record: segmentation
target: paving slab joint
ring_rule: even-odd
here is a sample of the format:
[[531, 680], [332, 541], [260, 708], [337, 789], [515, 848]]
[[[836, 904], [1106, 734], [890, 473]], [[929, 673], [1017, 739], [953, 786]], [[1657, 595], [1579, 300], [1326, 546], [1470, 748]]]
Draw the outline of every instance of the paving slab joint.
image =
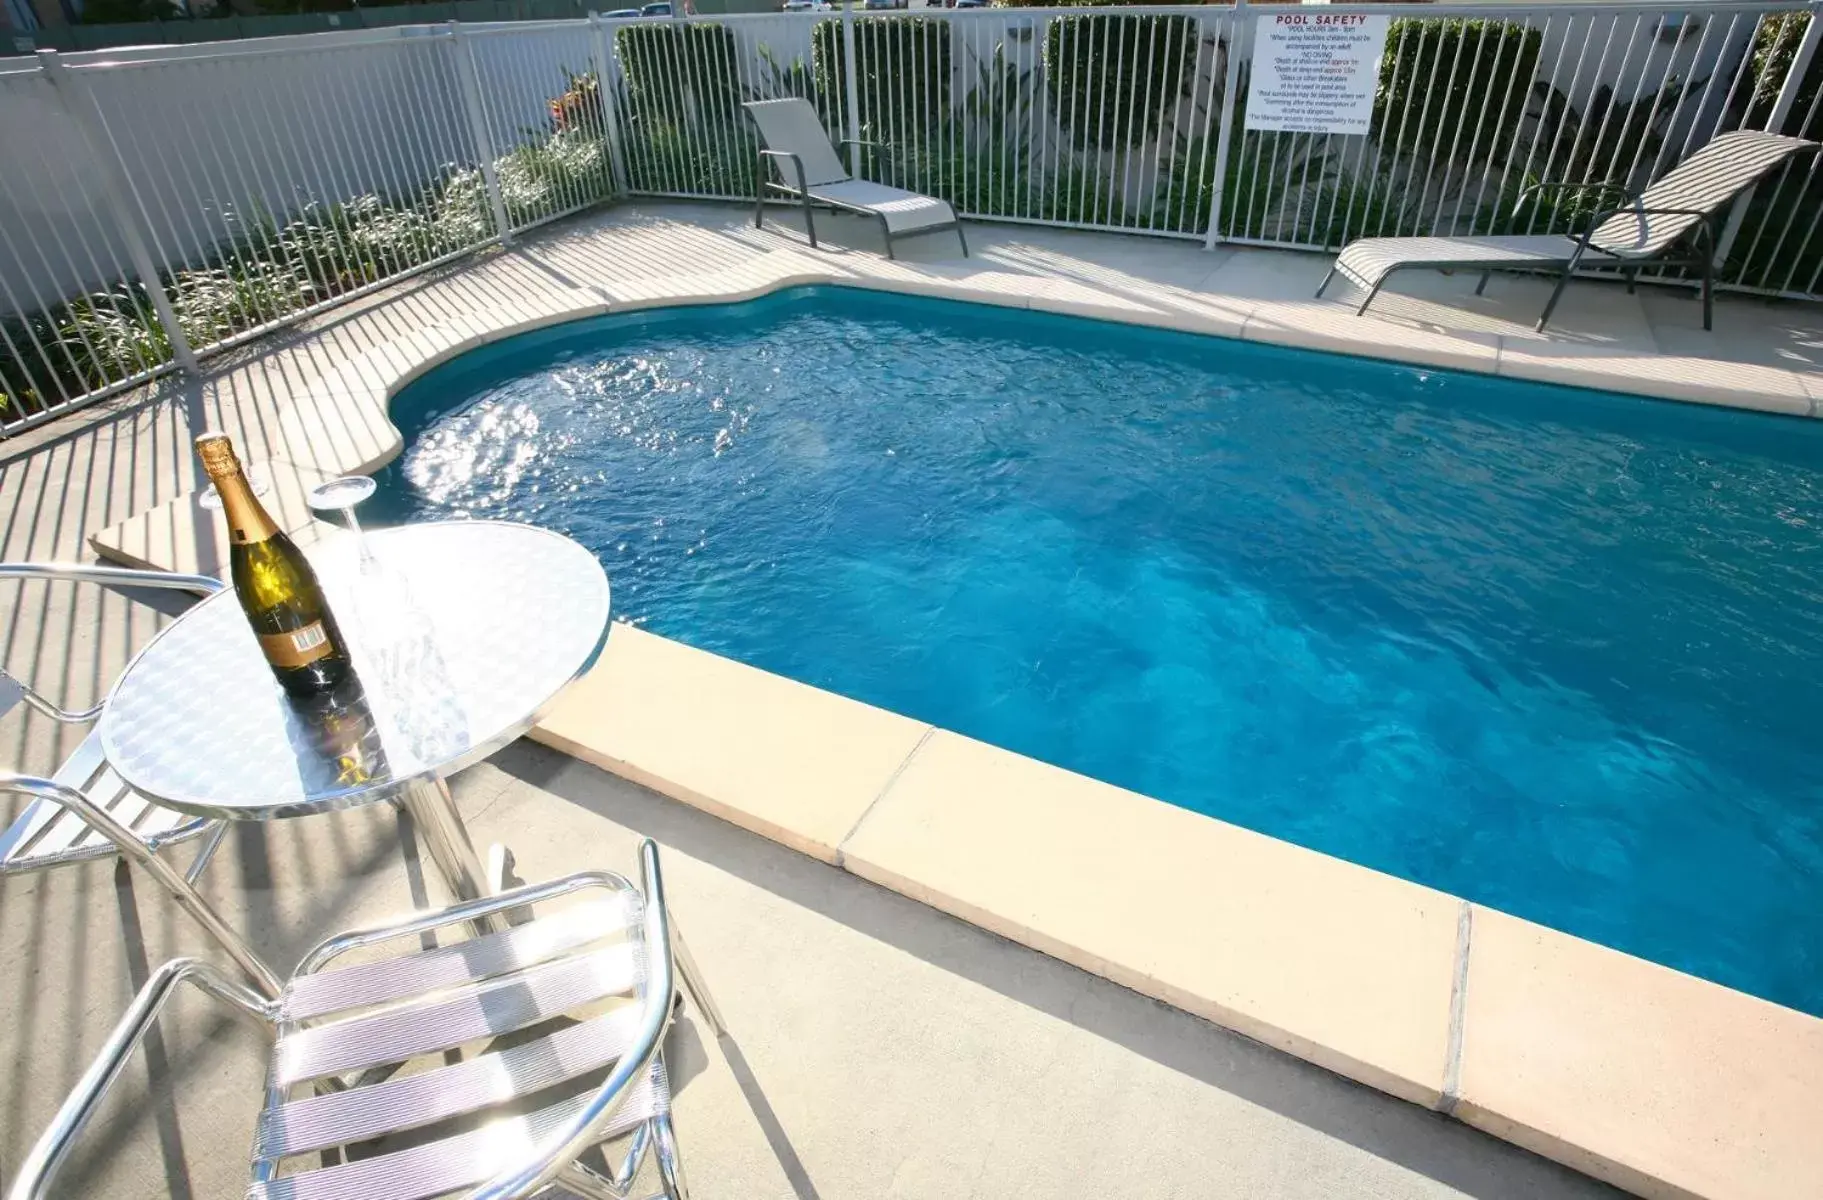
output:
[[1436, 1110], [1445, 1115], [1453, 1115], [1458, 1105], [1463, 1051], [1468, 978], [1473, 926], [1473, 905], [1466, 900], [1460, 900], [1449, 1015], [1444, 1077]]
[[912, 761], [937, 731], [935, 725], [926, 725], [918, 739], [885, 780], [877, 793], [838, 844], [835, 851], [835, 864], [842, 869], [847, 870], [845, 847], [856, 835], [876, 808], [889, 793]]

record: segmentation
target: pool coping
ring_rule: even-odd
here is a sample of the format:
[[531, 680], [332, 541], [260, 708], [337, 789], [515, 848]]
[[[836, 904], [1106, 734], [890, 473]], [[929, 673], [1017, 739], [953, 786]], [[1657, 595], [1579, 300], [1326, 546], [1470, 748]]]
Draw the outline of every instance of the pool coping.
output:
[[[1823, 1182], [1823, 1147], [1812, 1118], [1823, 1111], [1823, 1020], [1425, 888], [621, 625], [616, 625], [602, 659], [533, 733], [535, 739], [824, 861], [1152, 997], [1648, 1197], [1789, 1198]], [[1737, 365], [1660, 355], [1506, 355], [1500, 337], [1438, 333], [1267, 302], [1239, 311], [1212, 294], [1206, 305], [1153, 309], [1064, 280], [1015, 275], [946, 278], [940, 268], [878, 262], [867, 276], [844, 275], [791, 252], [773, 252], [766, 268], [657, 279], [641, 294], [556, 289], [534, 308], [506, 306], [416, 328], [340, 365], [282, 412], [270, 452], [273, 470], [371, 472], [403, 447], [386, 413], [393, 395], [431, 369], [483, 343], [580, 318], [655, 308], [739, 302], [802, 286], [837, 286], [966, 300], [1671, 399], [1815, 417], [1823, 384], [1791, 370], [1780, 393], [1714, 384], [1676, 364]], [[102, 556], [172, 566], [130, 551], [126, 529], [158, 528], [161, 547], [215, 536], [188, 495], [91, 536]], [[1660, 367], [1617, 374], [1616, 362], [1651, 357]], [[1739, 367], [1755, 381], [1780, 369]]]

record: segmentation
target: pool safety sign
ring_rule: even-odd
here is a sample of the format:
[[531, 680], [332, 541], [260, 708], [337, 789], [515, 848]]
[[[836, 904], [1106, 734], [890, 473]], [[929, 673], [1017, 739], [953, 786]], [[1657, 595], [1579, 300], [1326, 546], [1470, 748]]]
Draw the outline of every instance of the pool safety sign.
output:
[[1304, 9], [1258, 16], [1244, 128], [1251, 130], [1364, 135], [1369, 132], [1380, 64], [1390, 22], [1388, 15], [1329, 13]]

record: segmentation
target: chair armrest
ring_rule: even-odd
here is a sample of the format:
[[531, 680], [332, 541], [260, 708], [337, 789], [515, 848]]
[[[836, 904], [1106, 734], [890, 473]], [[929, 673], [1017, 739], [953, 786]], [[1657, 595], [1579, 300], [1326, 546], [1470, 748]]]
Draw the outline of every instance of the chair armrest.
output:
[[[13, 579], [24, 581], [70, 582], [183, 591], [205, 596], [221, 591], [227, 586], [220, 580], [207, 576], [114, 567], [92, 564], [43, 563], [0, 563], [0, 580]], [[79, 723], [93, 720], [103, 710], [100, 704], [84, 710], [66, 710], [24, 682], [15, 678], [13, 682], [22, 690], [25, 703], [45, 716], [64, 723]]]
[[[1656, 215], [1680, 215], [1698, 218], [1693, 230], [1705, 241], [1713, 245], [1713, 232], [1709, 226], [1714, 212], [1702, 210], [1641, 205], [1637, 202], [1598, 213], [1582, 237], [1586, 242], [1600, 226], [1611, 218], [1622, 215], [1635, 215], [1641, 217]], [[1677, 240], [1673, 239], [1664, 248], [1669, 249]], [[1616, 253], [1598, 246], [1604, 253]]]
[[153, 1027], [160, 1012], [180, 983], [189, 983], [243, 1015], [254, 1019], [270, 1033], [274, 1025], [273, 1006], [211, 965], [197, 958], [178, 958], [158, 968], [139, 991], [104, 1046], [25, 1159], [8, 1195], [8, 1200], [40, 1200], [46, 1193], [74, 1144], [136, 1050]]
[[[225, 923], [177, 870], [153, 851], [148, 844], [78, 789], [53, 780], [10, 773], [0, 773], [0, 793], [21, 794], [64, 807], [116, 845], [127, 858], [148, 872], [167, 892], [235, 961], [267, 996], [278, 997], [283, 985], [269, 967]], [[32, 831], [23, 828], [30, 817], [27, 813], [5, 835], [10, 840], [18, 829], [21, 837]]]
[[221, 580], [209, 576], [108, 566], [99, 564], [43, 563], [0, 563], [0, 579], [9, 579], [80, 582], [120, 586], [186, 591], [203, 596], [212, 595], [228, 586]]
[[797, 189], [801, 196], [807, 197], [808, 193], [805, 175], [800, 157], [796, 154], [791, 152], [761, 149], [759, 153], [761, 160], [770, 158], [787, 160], [791, 163], [797, 179]]
[[[599, 1132], [611, 1120], [636, 1081], [648, 1071], [661, 1046], [672, 1016], [675, 991], [669, 922], [665, 906], [656, 846], [649, 838], [641, 844], [641, 882], [644, 893], [643, 934], [649, 971], [638, 1030], [629, 1047], [580, 1112], [541, 1140], [526, 1161], [507, 1167], [487, 1182], [465, 1194], [462, 1200], [503, 1200], [530, 1195], [557, 1178], [577, 1157], [599, 1140]], [[510, 893], [500, 898], [524, 903]]]

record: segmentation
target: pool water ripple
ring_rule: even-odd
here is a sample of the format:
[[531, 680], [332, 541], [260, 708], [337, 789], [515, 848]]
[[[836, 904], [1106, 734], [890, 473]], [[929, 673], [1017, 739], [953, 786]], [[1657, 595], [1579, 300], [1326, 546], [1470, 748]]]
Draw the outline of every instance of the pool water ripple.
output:
[[470, 514], [528, 520], [569, 533], [599, 554], [611, 574], [618, 615], [669, 636], [1286, 839], [1418, 881], [1823, 1015], [1823, 754], [1816, 735], [1823, 659], [1823, 431], [1806, 423], [1019, 312], [832, 289], [808, 289], [749, 304], [601, 318], [513, 339], [441, 366], [400, 394], [393, 409], [410, 442], [374, 504], [388, 520]]

